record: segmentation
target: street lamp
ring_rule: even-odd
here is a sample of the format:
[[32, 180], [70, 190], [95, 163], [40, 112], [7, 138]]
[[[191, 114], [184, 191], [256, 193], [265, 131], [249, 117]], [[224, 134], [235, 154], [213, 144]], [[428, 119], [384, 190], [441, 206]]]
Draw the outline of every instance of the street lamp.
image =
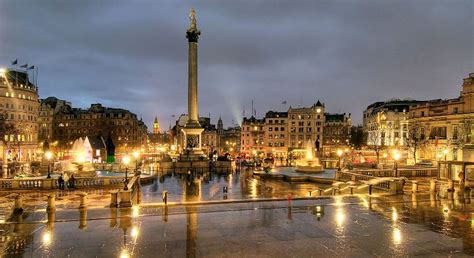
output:
[[135, 151], [133, 152], [133, 156], [135, 159], [135, 174], [137, 174], [138, 168], [138, 159], [140, 155], [139, 151]]
[[48, 172], [47, 177], [48, 179], [51, 178], [50, 159], [51, 161], [52, 155], [53, 155], [51, 151], [48, 150], [45, 154], [45, 156], [48, 162]]
[[394, 164], [395, 176], [398, 177], [399, 177], [398, 172], [398, 161], [400, 158], [400, 153], [396, 152], [394, 155], [394, 162], [395, 160]]
[[447, 159], [448, 149], [444, 149], [443, 152], [445, 160], [446, 162]]
[[122, 159], [122, 161], [125, 166], [125, 175], [124, 186], [124, 190], [128, 190], [128, 165], [130, 161], [130, 157], [128, 156], [124, 156]]
[[341, 171], [341, 159], [343, 152], [341, 149], [338, 149], [337, 152], [337, 154], [339, 158], [339, 171]]

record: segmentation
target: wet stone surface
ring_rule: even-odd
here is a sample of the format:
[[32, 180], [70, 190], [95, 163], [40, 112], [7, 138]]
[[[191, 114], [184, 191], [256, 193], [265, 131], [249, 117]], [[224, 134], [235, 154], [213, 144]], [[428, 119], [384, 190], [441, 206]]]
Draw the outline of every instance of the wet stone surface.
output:
[[395, 197], [373, 197], [361, 196], [299, 201], [293, 201], [291, 205], [282, 201], [202, 205], [195, 206], [185, 205], [166, 207], [159, 205], [145, 205], [128, 209], [118, 209], [60, 210], [48, 215], [45, 211], [29, 212], [14, 219], [15, 223], [0, 223], [2, 255], [33, 257], [128, 257], [318, 257], [341, 256], [360, 257], [383, 256], [440, 256], [471, 257], [474, 253], [474, 199], [432, 199], [429, 194], [419, 194], [414, 197], [407, 195]]

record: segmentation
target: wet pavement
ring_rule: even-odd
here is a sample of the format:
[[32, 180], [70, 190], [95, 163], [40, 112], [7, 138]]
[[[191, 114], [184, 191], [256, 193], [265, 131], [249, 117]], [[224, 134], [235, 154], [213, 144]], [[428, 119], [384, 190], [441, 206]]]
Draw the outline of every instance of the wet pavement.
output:
[[146, 205], [129, 209], [118, 209], [60, 210], [48, 215], [45, 211], [29, 212], [9, 223], [0, 224], [0, 237], [3, 256], [44, 257], [246, 257], [317, 257], [340, 256], [365, 257], [376, 256], [443, 256], [468, 257], [474, 255], [474, 199], [432, 199], [429, 195], [419, 194], [414, 197], [409, 195], [394, 197], [337, 197], [322, 199], [287, 202], [283, 201], [203, 205], [182, 205], [167, 207], [160, 205]]
[[[168, 174], [162, 176], [152, 184], [143, 185], [142, 190], [142, 201], [146, 203], [149, 202], [162, 202], [162, 191], [168, 191], [169, 201], [174, 202], [205, 201], [211, 201], [227, 199], [232, 200], [267, 198], [285, 198], [290, 194], [293, 196], [309, 196], [309, 191], [313, 191], [319, 188], [328, 188], [331, 186], [312, 183], [292, 183], [279, 180], [265, 180], [253, 176], [251, 170], [229, 174], [213, 174], [209, 173], [201, 175], [197, 175], [189, 179], [187, 175], [177, 174]], [[227, 187], [227, 193], [224, 193], [224, 187]]]

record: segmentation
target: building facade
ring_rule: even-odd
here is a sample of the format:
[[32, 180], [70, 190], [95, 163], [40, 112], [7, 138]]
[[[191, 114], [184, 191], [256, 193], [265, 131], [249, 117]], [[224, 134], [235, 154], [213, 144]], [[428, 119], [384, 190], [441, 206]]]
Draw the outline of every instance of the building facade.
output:
[[443, 99], [431, 100], [411, 108], [409, 122], [410, 138], [419, 139], [420, 143], [417, 149], [417, 159], [468, 161], [474, 161], [474, 73], [470, 73], [468, 77], [463, 80], [461, 93], [459, 97], [451, 99]]
[[266, 113], [264, 120], [265, 126], [264, 125], [265, 136], [264, 140], [265, 144], [265, 148], [264, 149], [267, 157], [282, 158], [287, 158], [288, 148], [288, 112], [280, 112], [270, 111]]
[[304, 149], [308, 141], [313, 142], [315, 147], [319, 150], [322, 146], [323, 140], [323, 128], [325, 120], [325, 106], [319, 101], [311, 107], [295, 108], [290, 107], [288, 111], [288, 131], [289, 129], [288, 138], [288, 145], [289, 151], [300, 149]]
[[325, 121], [323, 129], [323, 140], [324, 138], [323, 147], [323, 151], [325, 156], [335, 156], [333, 155], [337, 150], [338, 148], [345, 147], [350, 145], [351, 131], [352, 123], [351, 114], [346, 115], [346, 113], [339, 114], [335, 113], [333, 114], [329, 113], [325, 113]]
[[124, 153], [139, 149], [145, 149], [147, 143], [148, 135], [147, 128], [143, 121], [139, 120], [135, 114], [127, 110], [122, 109], [105, 107], [100, 104], [92, 104], [89, 109], [73, 108], [69, 105], [62, 106], [57, 113], [53, 115], [53, 135], [52, 140], [57, 146], [58, 150], [64, 153], [69, 150], [76, 139], [87, 136], [101, 136], [106, 139], [109, 134], [115, 146], [116, 153]]
[[37, 152], [38, 148], [38, 127], [37, 123], [39, 110], [38, 89], [29, 79], [27, 72], [10, 69], [0, 71], [0, 115], [1, 123], [5, 126], [1, 132], [0, 149], [2, 153], [0, 157], [2, 160], [17, 161], [30, 161], [41, 158]]
[[230, 153], [235, 155], [241, 152], [241, 127], [239, 126], [230, 127], [226, 129], [222, 129], [220, 130], [218, 125], [219, 139], [219, 153], [221, 154]]
[[366, 137], [366, 144], [370, 146], [375, 145], [380, 146], [397, 147], [406, 145], [405, 139], [406, 139], [408, 131], [408, 123], [410, 108], [424, 102], [415, 100], [398, 100], [394, 99], [386, 102], [377, 102], [370, 105], [367, 108], [363, 113], [363, 130]]
[[249, 156], [260, 156], [265, 157], [265, 141], [264, 143], [265, 135], [265, 119], [258, 119], [253, 116], [249, 118], [244, 117], [241, 128], [241, 146], [240, 150], [242, 155]]
[[61, 107], [67, 105], [71, 106], [71, 103], [64, 100], [61, 100], [54, 97], [48, 97], [48, 98], [40, 100], [40, 107], [38, 119], [38, 139], [40, 146], [46, 143], [55, 143], [52, 141], [53, 137], [53, 123], [54, 115], [58, 113]]

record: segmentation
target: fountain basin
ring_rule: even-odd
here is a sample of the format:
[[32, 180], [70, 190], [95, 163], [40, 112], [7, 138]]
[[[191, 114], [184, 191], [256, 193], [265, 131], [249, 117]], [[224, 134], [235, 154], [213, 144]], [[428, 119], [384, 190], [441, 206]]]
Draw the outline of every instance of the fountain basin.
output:
[[324, 172], [324, 170], [323, 166], [318, 164], [319, 165], [297, 165], [295, 169], [295, 171], [302, 173], [320, 173]]

